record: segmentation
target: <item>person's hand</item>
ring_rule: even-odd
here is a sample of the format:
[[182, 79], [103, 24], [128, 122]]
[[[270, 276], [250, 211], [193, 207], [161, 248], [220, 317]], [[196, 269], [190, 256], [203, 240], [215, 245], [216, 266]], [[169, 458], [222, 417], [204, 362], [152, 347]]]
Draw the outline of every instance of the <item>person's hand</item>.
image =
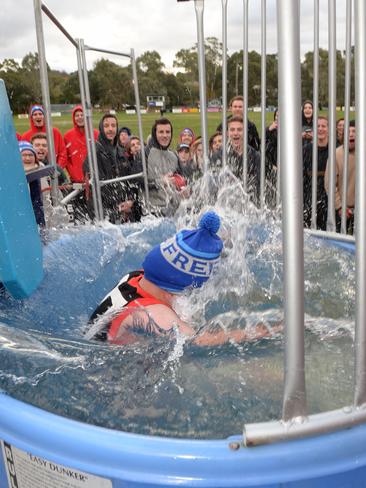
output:
[[162, 180], [165, 186], [170, 186], [175, 185], [175, 181], [174, 178], [173, 173], [168, 173], [162, 176]]
[[271, 131], [278, 128], [278, 124], [277, 121], [273, 121], [269, 127], [269, 131]]
[[121, 202], [118, 206], [118, 210], [122, 213], [130, 213], [133, 206], [133, 201], [131, 200], [126, 200], [128, 201]]
[[303, 139], [308, 140], [312, 140], [313, 138], [313, 132], [311, 131], [304, 131], [302, 134]]
[[[347, 207], [346, 210], [346, 218], [348, 219], [352, 217], [354, 213], [354, 212], [353, 208], [351, 208]], [[342, 214], [342, 208], [338, 209], [338, 214], [341, 218]]]

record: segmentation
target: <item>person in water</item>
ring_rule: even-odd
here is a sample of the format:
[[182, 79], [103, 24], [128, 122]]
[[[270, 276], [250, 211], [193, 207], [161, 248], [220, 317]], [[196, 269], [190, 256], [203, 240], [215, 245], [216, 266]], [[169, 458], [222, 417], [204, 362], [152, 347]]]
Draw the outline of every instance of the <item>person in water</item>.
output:
[[137, 341], [140, 334], [157, 335], [167, 335], [175, 331], [192, 338], [195, 344], [205, 346], [215, 346], [231, 341], [239, 342], [256, 339], [271, 334], [270, 330], [261, 323], [249, 332], [245, 329], [209, 331], [205, 330], [197, 333], [191, 326], [182, 320], [173, 309], [173, 304], [178, 295], [188, 288], [197, 288], [202, 286], [209, 278], [222, 253], [223, 243], [217, 233], [220, 226], [220, 218], [214, 211], [208, 211], [201, 217], [198, 228], [193, 230], [182, 230], [171, 238], [156, 246], [146, 255], [142, 265], [143, 269], [131, 272], [123, 277], [120, 281], [102, 301], [89, 319], [90, 325], [102, 318], [106, 318], [103, 328], [96, 333], [94, 339], [120, 344], [130, 344]]

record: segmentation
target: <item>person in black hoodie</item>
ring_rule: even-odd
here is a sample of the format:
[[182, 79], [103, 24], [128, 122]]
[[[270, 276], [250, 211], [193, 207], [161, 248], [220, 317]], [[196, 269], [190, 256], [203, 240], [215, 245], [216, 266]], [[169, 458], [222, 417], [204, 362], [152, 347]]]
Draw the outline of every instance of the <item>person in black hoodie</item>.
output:
[[[234, 97], [230, 100], [229, 108], [232, 114], [227, 117], [227, 122], [233, 117], [239, 117], [243, 118], [244, 100], [243, 96], [239, 95]], [[248, 119], [248, 145], [257, 151], [261, 150], [260, 149], [260, 140], [257, 129], [254, 123]], [[222, 133], [222, 123], [220, 123], [216, 130], [217, 131]]]
[[[118, 119], [113, 115], [109, 114], [105, 114], [100, 121], [99, 126], [99, 134], [96, 144], [96, 149], [99, 177], [100, 181], [112, 179], [128, 175], [129, 171], [125, 163], [125, 158], [121, 156], [117, 145], [118, 135]], [[101, 188], [103, 206], [106, 216], [111, 223], [119, 223], [140, 221], [142, 213], [138, 197], [138, 188], [132, 183], [124, 181], [109, 184]], [[83, 171], [87, 178], [90, 177], [89, 164], [87, 159], [83, 166]]]
[[[324, 185], [324, 178], [328, 157], [328, 121], [326, 117], [319, 117], [317, 126], [318, 134], [318, 156], [317, 179], [317, 229], [326, 230], [328, 202], [327, 195]], [[313, 147], [313, 143], [307, 143], [303, 149], [303, 160], [304, 176], [303, 180], [304, 214], [304, 223], [305, 227], [311, 227], [312, 202], [312, 178], [313, 172], [312, 167], [313, 155], [312, 157]]]
[[303, 144], [308, 144], [306, 143], [312, 142], [313, 136], [313, 103], [309, 100], [305, 100], [302, 106], [302, 132]]

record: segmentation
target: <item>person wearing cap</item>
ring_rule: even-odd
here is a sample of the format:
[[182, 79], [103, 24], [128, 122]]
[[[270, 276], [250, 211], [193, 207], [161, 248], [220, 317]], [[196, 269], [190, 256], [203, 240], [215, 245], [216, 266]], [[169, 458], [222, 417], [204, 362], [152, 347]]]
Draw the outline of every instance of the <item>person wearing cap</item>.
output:
[[173, 307], [176, 297], [189, 288], [199, 288], [208, 280], [220, 257], [223, 247], [223, 242], [217, 234], [220, 226], [220, 218], [215, 212], [209, 211], [202, 215], [197, 229], [180, 231], [171, 238], [156, 246], [146, 255], [142, 265], [143, 269], [126, 274], [121, 280], [102, 301], [90, 318], [89, 323], [92, 324], [99, 319], [106, 317], [102, 329], [97, 332], [94, 339], [110, 342], [116, 344], [130, 344], [137, 341], [141, 334], [168, 336], [177, 328], [181, 334], [192, 337], [195, 344], [205, 346], [215, 346], [232, 340], [242, 341], [269, 334], [268, 328], [257, 326], [253, 334], [244, 330], [220, 331], [203, 331], [197, 335], [191, 326], [179, 318]]
[[[69, 130], [63, 135], [67, 153], [67, 163], [65, 168], [69, 174], [71, 182], [76, 183], [82, 183], [84, 180], [84, 176], [82, 168], [84, 160], [87, 156], [87, 149], [85, 129], [85, 123], [83, 109], [81, 105], [77, 105], [72, 112], [72, 116], [73, 128]], [[98, 131], [93, 128], [93, 135], [95, 142], [98, 137]]]
[[[42, 227], [46, 225], [45, 221], [43, 203], [40, 179], [37, 178], [29, 182], [29, 188], [33, 209], [35, 216], [37, 224]], [[24, 169], [26, 174], [40, 168], [40, 165], [37, 158], [37, 154], [31, 143], [24, 141], [19, 141], [19, 149]]]
[[179, 137], [179, 143], [188, 144], [189, 147], [195, 140], [195, 135], [192, 129], [188, 128], [185, 128], [180, 132]]
[[[40, 132], [46, 133], [45, 119], [44, 110], [41, 105], [33, 105], [30, 110], [30, 124], [31, 128], [21, 136], [21, 140], [30, 142], [33, 135]], [[62, 135], [59, 129], [52, 127], [56, 160], [57, 163], [60, 167], [65, 168], [67, 164], [67, 154], [66, 149]]]
[[195, 169], [193, 165], [193, 162], [190, 151], [190, 146], [185, 143], [181, 143], [177, 145], [178, 165], [178, 173], [187, 181], [192, 181], [193, 177], [194, 177]]

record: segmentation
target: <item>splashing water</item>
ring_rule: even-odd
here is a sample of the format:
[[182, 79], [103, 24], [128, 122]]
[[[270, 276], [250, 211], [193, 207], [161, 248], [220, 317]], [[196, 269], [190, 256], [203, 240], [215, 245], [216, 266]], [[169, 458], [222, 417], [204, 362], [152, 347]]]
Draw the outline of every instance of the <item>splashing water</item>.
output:
[[[177, 332], [170, 341], [163, 337], [144, 337], [136, 344], [120, 347], [87, 340], [85, 333], [87, 320], [97, 304], [125, 273], [139, 268], [146, 252], [180, 228], [196, 226], [201, 212], [213, 206], [222, 219], [220, 234], [224, 241], [224, 254], [213, 276], [201, 289], [187, 292], [176, 301], [175, 308], [179, 315], [197, 329], [208, 328], [218, 329], [253, 328], [260, 322], [269, 326], [283, 318], [283, 276], [281, 230], [275, 215], [259, 212], [244, 193], [240, 184], [226, 167], [220, 174], [221, 184], [214, 202], [209, 202], [215, 180], [208, 174], [193, 188], [192, 197], [182, 202], [174, 221], [145, 217], [141, 224], [72, 227], [50, 231], [44, 251], [45, 279], [41, 286], [30, 299], [15, 301], [3, 291], [0, 297], [0, 388], [14, 397], [58, 414], [102, 426], [145, 434], [199, 438], [221, 438], [240, 433], [244, 423], [279, 418], [281, 414], [283, 377], [283, 335], [241, 344], [232, 342], [219, 347], [199, 347], [193, 345]], [[313, 413], [339, 407], [351, 403], [354, 293], [354, 256], [313, 238], [305, 237], [306, 370], [309, 412]]]

